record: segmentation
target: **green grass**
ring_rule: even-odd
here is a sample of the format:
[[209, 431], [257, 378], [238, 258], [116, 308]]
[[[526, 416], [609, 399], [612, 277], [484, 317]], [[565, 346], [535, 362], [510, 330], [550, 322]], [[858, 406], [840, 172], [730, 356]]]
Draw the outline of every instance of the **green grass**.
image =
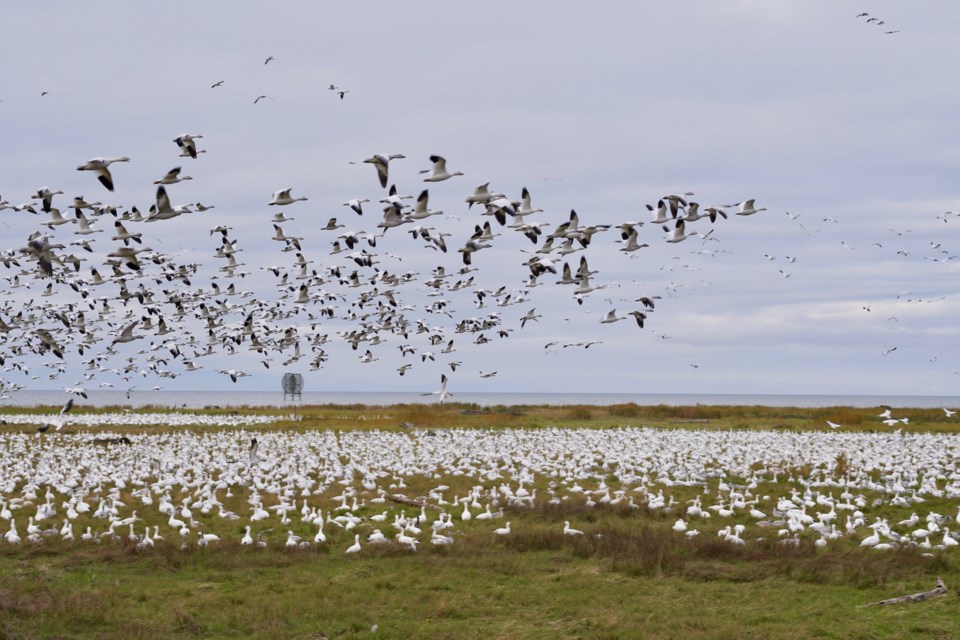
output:
[[[335, 551], [242, 548], [234, 542], [215, 549], [182, 551], [168, 547], [141, 554], [128, 547], [69, 552], [37, 549], [0, 558], [0, 638], [320, 638], [324, 634], [331, 638], [746, 638], [956, 638], [960, 632], [955, 594], [916, 604], [866, 608], [857, 606], [883, 598], [932, 588], [936, 569], [955, 579], [960, 573], [941, 559], [923, 562], [917, 557], [874, 559], [867, 555], [858, 585], [833, 567], [858, 562], [844, 554], [819, 556], [809, 549], [793, 550], [778, 560], [758, 558], [748, 550], [743, 557], [678, 558], [669, 550], [658, 560], [643, 555], [647, 547], [631, 548], [627, 539], [612, 544], [565, 540], [560, 537], [530, 536], [495, 542], [476, 540], [446, 549], [422, 549], [415, 554], [395, 548], [367, 549], [359, 556], [345, 557]], [[694, 556], [710, 552], [706, 543]]]

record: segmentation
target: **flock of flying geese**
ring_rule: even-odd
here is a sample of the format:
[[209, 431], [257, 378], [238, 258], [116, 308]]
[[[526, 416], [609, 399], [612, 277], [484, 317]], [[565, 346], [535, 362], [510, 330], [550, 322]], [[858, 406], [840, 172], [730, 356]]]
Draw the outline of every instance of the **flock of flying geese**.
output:
[[[211, 274], [207, 265], [155, 249], [170, 226], [214, 208], [200, 203], [177, 204], [172, 198], [179, 183], [193, 179], [178, 165], [154, 181], [155, 197], [143, 214], [138, 206], [76, 197], [62, 202], [63, 191], [43, 186], [17, 206], [0, 198], [0, 211], [31, 219], [37, 228], [20, 246], [0, 251], [8, 295], [0, 308], [0, 393], [21, 388], [31, 380], [59, 378], [81, 362], [84, 380], [74, 386], [98, 381], [101, 387], [130, 386], [139, 378], [168, 379], [204, 368], [205, 359], [221, 360], [247, 352], [267, 368], [276, 363], [291, 368], [302, 360], [317, 371], [330, 359], [332, 343], [347, 344], [362, 364], [378, 362], [383, 349], [394, 349], [410, 360], [396, 369], [401, 377], [415, 364], [437, 363], [437, 358], [502, 339], [539, 321], [535, 308], [525, 308], [515, 327], [506, 316], [510, 307], [528, 302], [539, 288], [564, 287], [578, 305], [614, 283], [601, 283], [587, 253], [631, 256], [650, 245], [640, 240], [643, 229], [663, 229], [665, 243], [674, 244], [695, 237], [712, 239], [713, 226], [733, 214], [746, 217], [765, 210], [751, 198], [739, 203], [702, 207], [687, 194], [668, 194], [648, 207], [651, 219], [599, 223], [583, 220], [575, 210], [559, 220], [536, 207], [526, 187], [515, 200], [483, 183], [463, 198], [465, 206], [455, 214], [431, 208], [432, 189], [464, 174], [448, 169], [446, 158], [434, 154], [418, 176], [424, 186], [416, 198], [401, 193], [391, 180], [392, 164], [406, 157], [401, 154], [375, 154], [362, 161], [374, 168], [381, 194], [343, 202], [350, 219], [306, 220], [293, 233], [288, 211], [309, 199], [292, 188], [279, 189], [264, 204], [277, 213], [243, 223], [246, 228], [273, 227], [271, 242], [277, 243], [278, 262], [258, 268], [274, 278], [273, 292], [244, 288], [245, 278], [253, 273], [240, 257], [245, 249], [226, 224], [208, 229], [217, 244], [211, 255], [221, 263]], [[92, 158], [75, 169], [92, 174], [110, 195], [128, 156]], [[646, 294], [620, 300], [637, 307], [620, 316], [615, 308], [603, 312], [600, 325], [632, 318], [641, 329], [661, 296]], [[487, 288], [480, 283], [485, 254], [499, 250], [494, 262], [516, 261], [517, 281]], [[204, 153], [201, 134], [184, 133], [172, 139], [181, 158], [196, 162]], [[402, 268], [403, 257], [419, 259], [428, 252], [437, 265], [429, 274]], [[212, 367], [233, 381], [252, 374], [238, 365]], [[456, 232], [451, 225], [465, 220], [473, 230]], [[453, 374], [463, 361], [450, 359], [446, 364]], [[612, 229], [619, 237], [612, 242], [602, 240]], [[693, 231], [693, 225], [711, 225], [711, 230]], [[447, 398], [445, 374], [439, 400]], [[479, 372], [482, 379], [494, 376], [496, 371]], [[462, 312], [471, 299], [470, 315]]]
[[[879, 18], [870, 16], [870, 14], [866, 12], [861, 12], [855, 17], [865, 19], [865, 23], [877, 26], [882, 28], [886, 25], [886, 21]], [[899, 30], [885, 30], [883, 34], [890, 35], [899, 33]]]

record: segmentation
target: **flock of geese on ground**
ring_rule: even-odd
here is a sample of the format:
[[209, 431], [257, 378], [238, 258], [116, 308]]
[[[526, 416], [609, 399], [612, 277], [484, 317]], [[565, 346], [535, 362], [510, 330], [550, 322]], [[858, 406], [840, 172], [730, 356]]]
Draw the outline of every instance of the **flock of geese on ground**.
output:
[[[320, 370], [340, 345], [347, 345], [361, 363], [379, 362], [386, 352], [401, 355], [400, 376], [416, 365], [450, 368], [451, 376], [463, 362], [459, 354], [530, 328], [540, 317], [532, 300], [539, 290], [566, 291], [575, 310], [592, 296], [609, 295], [619, 282], [601, 282], [602, 274], [591, 265], [592, 256], [633, 256], [648, 246], [640, 234], [663, 229], [661, 240], [671, 245], [694, 237], [712, 239], [714, 225], [734, 214], [746, 217], [765, 210], [751, 198], [739, 203], [701, 207], [688, 193], [665, 195], [649, 208], [648, 219], [595, 221], [572, 210], [558, 220], [533, 204], [533, 194], [525, 187], [515, 199], [485, 183], [461, 194], [457, 212], [433, 209], [438, 189], [456, 194], [462, 172], [449, 170], [445, 158], [434, 154], [418, 176], [423, 186], [416, 198], [402, 193], [391, 179], [403, 154], [375, 154], [356, 164], [372, 165], [381, 193], [344, 202], [343, 215], [321, 222], [296, 188], [281, 188], [263, 202], [264, 216], [235, 222], [243, 232], [272, 229], [272, 234], [246, 246], [228, 224], [208, 227], [214, 262], [156, 249], [176, 226], [187, 221], [188, 229], [214, 204], [176, 203], [177, 184], [193, 179], [178, 165], [155, 180], [155, 200], [146, 208], [74, 195], [72, 201], [60, 190], [44, 186], [14, 205], [0, 197], [0, 216], [36, 227], [19, 245], [0, 252], [6, 294], [0, 308], [0, 395], [36, 381], [71, 376], [72, 387], [132, 388], [141, 377], [161, 381], [208, 367], [235, 381], [252, 374], [242, 362]], [[616, 308], [601, 310], [600, 325], [632, 319], [641, 329], [661, 296], [645, 291], [632, 296], [620, 290], [618, 300], [635, 307], [621, 314]], [[129, 156], [93, 158], [75, 168], [94, 175], [107, 194], [112, 194]], [[204, 162], [203, 134], [184, 133], [172, 139], [181, 159]], [[486, 284], [482, 268], [513, 263], [516, 279]], [[243, 255], [263, 254], [270, 243], [275, 245], [273, 264], [246, 264]], [[404, 267], [404, 261], [436, 264], [427, 274]], [[298, 224], [289, 211], [303, 211]], [[269, 277], [273, 283], [247, 288]]]
[[450, 545], [462, 538], [497, 539], [537, 525], [526, 515], [533, 509], [558, 509], [557, 534], [603, 536], [603, 525], [571, 522], [595, 509], [644, 509], [679, 536], [718, 535], [733, 544], [751, 544], [762, 538], [788, 544], [855, 544], [880, 550], [913, 547], [929, 552], [956, 547], [960, 525], [960, 441], [953, 435], [821, 432], [664, 430], [625, 426], [609, 430], [544, 428], [535, 430], [286, 431], [186, 430], [136, 435], [133, 442], [106, 432], [50, 433], [40, 438], [25, 431], [0, 434], [0, 546], [68, 541], [151, 547], [163, 540], [187, 549], [228, 541], [252, 546], [323, 547], [338, 553], [356, 553], [368, 545], [389, 544], [416, 551], [419, 545]]

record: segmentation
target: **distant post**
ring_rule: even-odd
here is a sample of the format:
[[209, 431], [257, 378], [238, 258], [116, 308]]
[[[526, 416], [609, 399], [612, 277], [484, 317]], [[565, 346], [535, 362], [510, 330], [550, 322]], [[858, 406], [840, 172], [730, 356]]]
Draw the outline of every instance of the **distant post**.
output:
[[282, 386], [284, 393], [284, 401], [289, 396], [291, 400], [295, 399], [297, 400], [301, 399], [303, 383], [303, 378], [302, 374], [292, 373], [287, 373], [283, 375], [282, 382]]
[[[286, 401], [289, 395], [290, 400], [300, 400], [301, 398], [303, 383], [303, 378], [302, 374], [294, 373], [284, 373], [282, 380], [282, 386], [284, 393], [284, 400]], [[298, 419], [296, 405], [294, 405], [294, 419]]]

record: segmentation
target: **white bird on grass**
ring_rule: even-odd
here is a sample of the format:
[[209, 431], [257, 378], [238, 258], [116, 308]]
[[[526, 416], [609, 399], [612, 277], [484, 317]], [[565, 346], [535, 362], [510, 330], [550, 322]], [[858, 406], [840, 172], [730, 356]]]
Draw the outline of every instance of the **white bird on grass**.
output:
[[576, 529], [570, 527], [569, 521], [564, 521], [564, 526], [563, 531], [564, 535], [568, 535], [572, 536], [583, 535], [583, 531]]
[[349, 554], [357, 553], [361, 550], [361, 546], [359, 540], [360, 537], [359, 534], [355, 534], [355, 540], [354, 544], [347, 548], [345, 552]]

